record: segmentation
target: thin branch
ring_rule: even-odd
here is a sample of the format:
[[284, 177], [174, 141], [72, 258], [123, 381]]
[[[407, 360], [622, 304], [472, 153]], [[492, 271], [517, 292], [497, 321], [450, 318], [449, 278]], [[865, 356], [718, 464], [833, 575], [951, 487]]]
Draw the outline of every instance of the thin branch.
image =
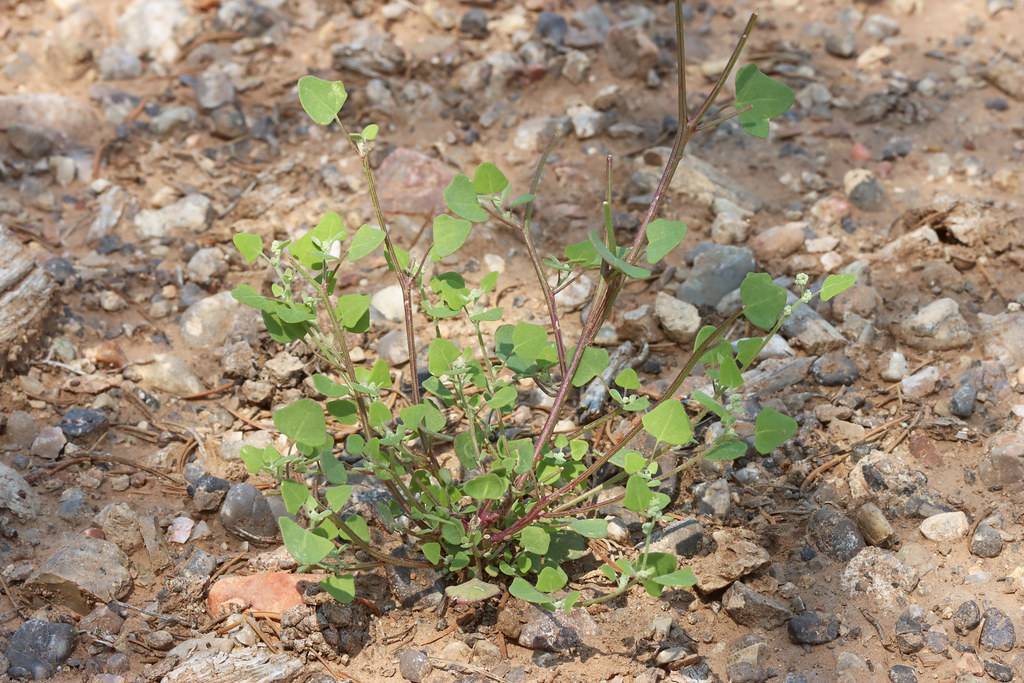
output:
[[676, 59], [678, 72], [677, 81], [678, 113], [678, 126], [683, 126], [688, 119], [686, 73], [686, 60], [682, 0], [675, 0], [675, 20], [677, 51]]
[[752, 13], [737, 44], [734, 49], [724, 70], [695, 116], [688, 123], [688, 127], [696, 128], [714, 102], [732, 71], [750, 36], [756, 25], [758, 17], [756, 13]]

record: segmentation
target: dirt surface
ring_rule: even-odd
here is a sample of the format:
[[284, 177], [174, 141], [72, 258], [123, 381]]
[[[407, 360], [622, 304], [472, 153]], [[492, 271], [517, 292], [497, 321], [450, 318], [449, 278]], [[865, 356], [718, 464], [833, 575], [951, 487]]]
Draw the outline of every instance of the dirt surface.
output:
[[[570, 617], [546, 651], [520, 632], [543, 624], [514, 601], [438, 613], [429, 578], [418, 577], [426, 594], [403, 602], [400, 577], [363, 576], [365, 600], [339, 612], [319, 594], [299, 605], [218, 620], [208, 612], [207, 596], [219, 578], [295, 569], [273, 534], [219, 511], [225, 488], [247, 480], [238, 448], [276, 440], [269, 411], [313, 391], [306, 380], [318, 364], [302, 345], [283, 350], [225, 293], [238, 284], [269, 285], [270, 275], [245, 266], [230, 244], [237, 230], [286, 240], [336, 209], [353, 228], [372, 219], [357, 162], [338, 133], [311, 126], [298, 106], [293, 83], [306, 72], [346, 81], [348, 124], [383, 126], [373, 160], [395, 239], [416, 252], [450, 175], [493, 160], [523, 192], [550, 131], [558, 138], [540, 187], [535, 232], [542, 253], [555, 253], [599, 224], [607, 155], [612, 154], [617, 230], [630, 240], [665, 159], [676, 121], [671, 6], [649, 2], [529, 1], [140, 0], [136, 2], [0, 1], [0, 251], [49, 274], [19, 334], [5, 332], [0, 547], [5, 607], [0, 635], [13, 675], [26, 656], [56, 681], [198, 680], [226, 670], [223, 680], [810, 681], [1016, 680], [1024, 675], [1024, 493], [1024, 213], [1020, 200], [1024, 170], [1024, 8], [1000, 0], [766, 1], [745, 57], [793, 86], [799, 102], [764, 141], [749, 138], [731, 121], [692, 142], [662, 214], [688, 222], [687, 242], [649, 282], [629, 285], [602, 340], [651, 345], [640, 376], [655, 391], [691, 348], [667, 338], [654, 299], [704, 277], [691, 249], [704, 241], [750, 248], [759, 268], [776, 276], [857, 272], [859, 286], [829, 304], [749, 373], [744, 400], [797, 416], [800, 434], [775, 455], [702, 468], [681, 482], [670, 520], [696, 520], [700, 530], [682, 557], [712, 589], [650, 598], [641, 591]], [[547, 320], [519, 235], [485, 223], [449, 267], [472, 281], [503, 267], [494, 300], [516, 319]], [[747, 3], [687, 3], [690, 107], [699, 106], [753, 7]], [[633, 536], [600, 543], [574, 578], [588, 592], [609, 590], [595, 570], [603, 558], [635, 555]], [[358, 341], [357, 359], [400, 354], [385, 335], [399, 325], [377, 309], [373, 328]], [[392, 283], [379, 256], [343, 275], [347, 290], [376, 294]], [[288, 579], [242, 590], [241, 602], [299, 598]], [[561, 302], [570, 341], [591, 293], [572, 287]], [[25, 275], [0, 263], [0, 308]], [[32, 640], [29, 618], [74, 628]], [[715, 325], [730, 311], [727, 302], [699, 306], [703, 321]], [[546, 412], [524, 406], [520, 426], [538, 430]], [[957, 631], [972, 600], [984, 622]], [[445, 337], [469, 339], [467, 324], [442, 324]], [[220, 656], [205, 673], [187, 667], [203, 656]], [[422, 649], [433, 667], [411, 660]]]

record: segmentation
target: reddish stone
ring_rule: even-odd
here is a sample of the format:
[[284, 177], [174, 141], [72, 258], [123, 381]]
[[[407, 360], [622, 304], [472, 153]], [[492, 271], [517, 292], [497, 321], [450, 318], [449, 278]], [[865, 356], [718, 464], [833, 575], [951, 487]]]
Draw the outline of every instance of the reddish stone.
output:
[[229, 576], [217, 580], [209, 590], [207, 603], [209, 612], [216, 617], [224, 611], [230, 611], [231, 604], [250, 608], [254, 611], [280, 613], [292, 607], [303, 604], [300, 583], [317, 583], [325, 576], [314, 574], [295, 574], [283, 572], [271, 572], [242, 576]]
[[851, 151], [851, 156], [853, 160], [861, 162], [870, 160], [873, 157], [871, 152], [864, 144], [857, 142], [853, 144]]
[[426, 155], [414, 149], [398, 148], [384, 159], [376, 174], [379, 199], [385, 212], [399, 212], [415, 214], [433, 214], [444, 206], [443, 191], [455, 174], [455, 170], [442, 161]]

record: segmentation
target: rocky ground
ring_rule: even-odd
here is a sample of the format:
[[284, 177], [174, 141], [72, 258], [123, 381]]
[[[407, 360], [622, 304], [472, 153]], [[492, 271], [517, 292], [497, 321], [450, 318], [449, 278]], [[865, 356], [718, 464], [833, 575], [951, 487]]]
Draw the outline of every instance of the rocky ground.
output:
[[[746, 379], [748, 402], [781, 407], [800, 420], [799, 437], [770, 457], [705, 468], [683, 481], [657, 545], [686, 557], [701, 579], [696, 590], [653, 600], [639, 591], [598, 608], [550, 617], [516, 603], [439, 611], [435, 577], [398, 572], [360, 577], [362, 601], [341, 607], [315, 591], [280, 546], [269, 480], [248, 478], [238, 456], [241, 446], [275, 441], [268, 411], [307, 393], [314, 359], [303, 347], [277, 348], [227, 293], [235, 284], [265, 282], [233, 253], [229, 238], [240, 229], [279, 239], [298, 234], [331, 208], [356, 226], [370, 218], [358, 166], [339, 137], [309, 124], [298, 107], [293, 84], [305, 72], [346, 80], [349, 121], [383, 125], [373, 161], [396, 239], [415, 248], [451, 174], [494, 160], [522, 187], [549, 135], [559, 139], [539, 200], [537, 239], [547, 253], [583, 236], [596, 222], [606, 154], [613, 153], [619, 231], [635, 231], [675, 129], [674, 29], [665, 2], [562, 0], [148, 0], [96, 2], [0, 0], [0, 348], [3, 371], [0, 500], [3, 667], [11, 676], [73, 681], [659, 681], [1009, 681], [1024, 677], [1024, 653], [1014, 629], [1024, 628], [1024, 218], [1020, 198], [1024, 152], [1024, 9], [1014, 0], [768, 1], [746, 57], [793, 86], [799, 103], [762, 143], [729, 123], [691, 145], [664, 213], [689, 223], [687, 245], [652, 282], [631, 285], [601, 343], [650, 345], [640, 373], [653, 388], [666, 382], [701, 321], [718, 322], [737, 304], [735, 287], [754, 268], [782, 277], [856, 271], [860, 284], [845, 296], [794, 316]], [[518, 316], [545, 318], [520, 242], [496, 226], [482, 226], [455, 267], [471, 280], [503, 270], [496, 300]], [[709, 88], [753, 6], [737, 2], [686, 2], [691, 105]], [[373, 293], [375, 324], [354, 355], [406, 363], [397, 298], [380, 258], [345, 276], [347, 288]], [[613, 509], [619, 533], [595, 553], [629, 554], [639, 538], [627, 511]], [[560, 296], [571, 335], [593, 284], [584, 282]], [[535, 428], [546, 414], [533, 396], [523, 396], [518, 423]], [[355, 500], [368, 507], [378, 492], [365, 482]], [[578, 585], [602, 588], [584, 566]]]

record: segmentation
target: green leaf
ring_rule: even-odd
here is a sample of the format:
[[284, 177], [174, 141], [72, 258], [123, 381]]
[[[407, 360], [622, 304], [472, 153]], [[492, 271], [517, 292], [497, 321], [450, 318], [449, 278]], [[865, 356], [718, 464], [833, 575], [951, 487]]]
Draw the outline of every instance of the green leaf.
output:
[[487, 404], [493, 409], [498, 410], [513, 405], [517, 399], [518, 393], [514, 386], [506, 385], [497, 390], [491, 398], [487, 400]]
[[760, 352], [765, 342], [764, 338], [758, 337], [741, 339], [736, 342], [737, 350], [736, 358], [738, 363], [744, 367], [749, 366]]
[[368, 412], [368, 420], [371, 426], [379, 430], [392, 420], [392, 414], [387, 405], [380, 401], [374, 401], [370, 406]]
[[632, 278], [639, 279], [645, 279], [651, 276], [651, 271], [631, 264], [625, 261], [621, 256], [612, 253], [603, 241], [600, 235], [596, 231], [589, 234], [590, 243], [601, 258], [613, 268]]
[[653, 265], [657, 263], [680, 244], [687, 232], [687, 225], [680, 221], [674, 221], [660, 218], [652, 221], [647, 225], [646, 234], [648, 245], [646, 255], [647, 262]]
[[329, 81], [308, 75], [300, 78], [298, 82], [298, 93], [301, 106], [310, 118], [319, 125], [326, 126], [332, 122], [344, 105], [347, 99], [347, 93], [342, 81]]
[[444, 199], [449, 210], [461, 217], [474, 222], [482, 222], [487, 220], [488, 215], [478, 202], [477, 194], [472, 183], [467, 176], [460, 174], [454, 177], [444, 192]]
[[246, 232], [241, 232], [233, 235], [233, 242], [236, 248], [245, 261], [250, 264], [256, 261], [262, 252], [262, 241], [261, 237], [255, 234]]
[[320, 581], [319, 587], [340, 603], [347, 604], [352, 602], [355, 597], [355, 579], [353, 575], [346, 575], [336, 576], [329, 576]]
[[704, 456], [705, 461], [718, 462], [732, 461], [744, 456], [747, 451], [747, 445], [744, 441], [734, 438], [726, 438], [715, 443], [710, 450]]
[[601, 263], [601, 258], [593, 244], [587, 239], [580, 242], [571, 244], [564, 248], [564, 254], [568, 261], [584, 269], [597, 267]]
[[340, 398], [348, 395], [349, 391], [347, 387], [336, 382], [325, 375], [321, 374], [315, 374], [312, 378], [313, 385], [317, 391], [325, 396], [333, 398]]
[[597, 539], [606, 538], [608, 531], [608, 521], [601, 519], [575, 519], [569, 522], [569, 527], [573, 530], [586, 538]]
[[356, 403], [354, 401], [343, 399], [328, 401], [326, 405], [327, 412], [341, 424], [351, 426], [359, 423], [359, 417]]
[[692, 431], [688, 416], [682, 404], [675, 400], [667, 400], [643, 416], [642, 421], [645, 431], [658, 441], [677, 446], [682, 445], [690, 441], [692, 437]]
[[290, 480], [283, 480], [280, 484], [280, 490], [282, 499], [289, 514], [294, 515], [296, 514], [309, 497], [309, 491], [306, 485], [296, 481]]
[[694, 391], [691, 397], [705, 408], [720, 418], [725, 419], [727, 415], [726, 409], [716, 399], [701, 391]]
[[545, 566], [538, 574], [536, 586], [538, 590], [543, 593], [550, 593], [562, 589], [568, 582], [567, 574], [559, 567]]
[[459, 602], [468, 603], [478, 602], [495, 597], [501, 593], [500, 587], [487, 583], [475, 578], [473, 578], [461, 584], [445, 587], [445, 594], [449, 597]]
[[508, 487], [508, 482], [506, 478], [501, 477], [494, 473], [489, 473], [477, 477], [466, 482], [463, 486], [463, 491], [468, 495], [477, 500], [498, 500], [504, 495]]
[[541, 356], [547, 344], [547, 332], [545, 328], [538, 325], [522, 322], [515, 325], [512, 331], [512, 354], [528, 361], [535, 361]]
[[763, 455], [767, 454], [784, 443], [795, 435], [798, 427], [797, 422], [792, 418], [771, 408], [764, 408], [755, 420], [755, 437], [754, 444], [757, 451]]
[[527, 203], [534, 201], [535, 197], [533, 194], [525, 193], [520, 195], [507, 204], [507, 208], [514, 208]]
[[[357, 515], [350, 515], [344, 520], [346, 525], [349, 527], [359, 540], [368, 543], [370, 540], [369, 528], [365, 520], [361, 517]], [[353, 541], [346, 532], [339, 531], [339, 537], [347, 541]]]
[[436, 338], [431, 342], [428, 352], [428, 370], [434, 376], [439, 377], [447, 373], [451, 367], [451, 365], [460, 355], [460, 349], [452, 342], [443, 338]]
[[330, 451], [326, 451], [320, 454], [319, 460], [321, 472], [329, 484], [336, 485], [344, 484], [347, 480], [347, 473], [344, 463], [338, 459]]
[[366, 141], [370, 142], [374, 141], [377, 137], [379, 133], [379, 125], [371, 123], [364, 127], [361, 133], [362, 138]]
[[255, 475], [259, 473], [263, 468], [268, 466], [275, 460], [281, 456], [273, 447], [259, 448], [249, 445], [241, 447], [240, 457], [249, 473]]
[[454, 218], [445, 214], [434, 217], [433, 224], [433, 245], [431, 249], [431, 257], [433, 261], [438, 261], [454, 253], [463, 246], [472, 229], [472, 224], [467, 220]]
[[285, 546], [294, 559], [301, 565], [314, 565], [318, 563], [334, 550], [335, 546], [333, 542], [321, 536], [315, 534], [303, 528], [290, 518], [282, 516], [277, 519]]
[[479, 165], [474, 173], [473, 182], [473, 188], [476, 193], [485, 195], [501, 193], [509, 184], [508, 180], [495, 164], [486, 162]]
[[825, 280], [820, 291], [820, 297], [822, 301], [828, 301], [851, 287], [855, 284], [857, 279], [855, 274], [834, 274], [828, 276]]
[[497, 321], [501, 319], [502, 315], [502, 308], [495, 307], [471, 315], [469, 319], [473, 322]]
[[467, 470], [473, 469], [478, 466], [479, 460], [478, 453], [474, 450], [472, 434], [469, 432], [461, 432], [455, 435], [454, 448], [457, 457], [461, 465]]
[[532, 585], [521, 577], [515, 577], [509, 586], [509, 592], [512, 596], [529, 603], [547, 605], [551, 605], [551, 598], [538, 590]]
[[624, 495], [623, 504], [628, 510], [638, 513], [643, 513], [647, 511], [652, 499], [651, 491], [645, 478], [637, 474], [633, 474], [627, 480], [625, 496]]
[[743, 314], [753, 324], [762, 329], [769, 330], [776, 323], [786, 304], [787, 300], [786, 290], [773, 282], [771, 276], [766, 273], [748, 273], [744, 279], [740, 288], [741, 299], [744, 305]]
[[377, 249], [385, 241], [385, 233], [381, 228], [368, 225], [362, 225], [353, 237], [350, 243], [347, 258], [348, 262], [354, 262], [368, 255]]
[[426, 559], [433, 564], [438, 564], [441, 556], [441, 547], [439, 543], [435, 542], [428, 542], [421, 545], [421, 550]]
[[762, 73], [755, 64], [748, 64], [737, 72], [735, 80], [735, 107], [739, 112], [739, 123], [749, 133], [757, 137], [767, 137], [768, 133], [767, 121], [788, 111], [795, 101], [795, 96], [792, 90], [783, 83]]
[[688, 567], [683, 569], [653, 577], [652, 580], [663, 586], [674, 587], [690, 587], [696, 585], [697, 579], [692, 569]]
[[642, 454], [633, 450], [628, 450], [623, 453], [623, 468], [627, 474], [634, 474], [639, 472], [645, 468], [647, 464], [647, 458]]
[[615, 384], [624, 389], [631, 390], [636, 390], [640, 388], [640, 383], [638, 373], [632, 368], [625, 368], [617, 375], [614, 381]]
[[338, 512], [342, 510], [350, 498], [354, 488], [350, 485], [338, 485], [340, 486], [327, 487], [325, 491], [325, 498], [331, 510]]
[[520, 542], [524, 550], [541, 556], [545, 555], [548, 551], [550, 543], [550, 536], [548, 532], [539, 526], [529, 526], [522, 530], [520, 534]]
[[340, 296], [337, 301], [335, 308], [335, 314], [345, 328], [350, 332], [359, 333], [366, 332], [369, 328], [369, 320], [370, 296], [363, 294], [354, 293]]
[[577, 369], [572, 378], [572, 385], [576, 387], [580, 387], [587, 383], [606, 369], [608, 365], [610, 358], [608, 351], [602, 348], [593, 346], [588, 346], [583, 352]]
[[299, 399], [293, 403], [273, 413], [273, 422], [279, 431], [293, 441], [300, 444], [315, 447], [324, 445], [328, 438], [323, 410], [317, 402], [311, 399]]

